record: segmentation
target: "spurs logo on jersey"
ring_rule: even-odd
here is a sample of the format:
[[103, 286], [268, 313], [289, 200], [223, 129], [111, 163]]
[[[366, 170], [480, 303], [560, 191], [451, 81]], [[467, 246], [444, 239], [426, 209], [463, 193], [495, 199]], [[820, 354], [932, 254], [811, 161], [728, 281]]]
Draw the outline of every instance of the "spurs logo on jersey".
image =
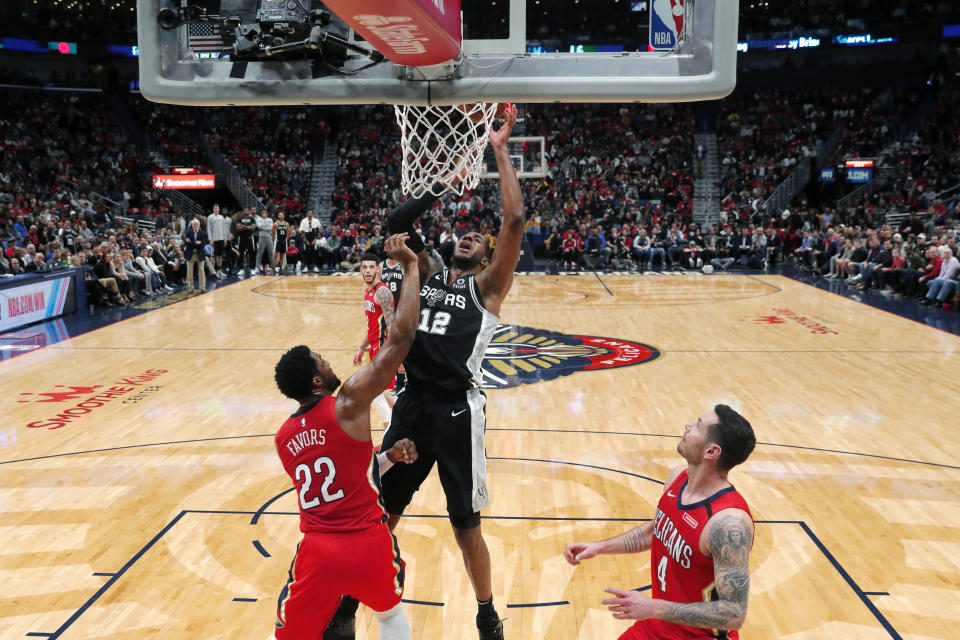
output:
[[457, 294], [452, 294], [442, 289], [436, 289], [425, 285], [421, 292], [421, 296], [426, 302], [429, 307], [434, 307], [438, 305], [447, 306], [452, 306], [462, 310], [466, 309], [466, 300], [465, 296]]
[[483, 385], [483, 374], [481, 367], [484, 352], [498, 324], [498, 318], [484, 307], [477, 290], [476, 281], [473, 275], [464, 276], [465, 290], [454, 291], [454, 285], [447, 285], [447, 270], [432, 275], [420, 290], [420, 318], [414, 344], [404, 364], [411, 387], [425, 390], [458, 391], [478, 388]]

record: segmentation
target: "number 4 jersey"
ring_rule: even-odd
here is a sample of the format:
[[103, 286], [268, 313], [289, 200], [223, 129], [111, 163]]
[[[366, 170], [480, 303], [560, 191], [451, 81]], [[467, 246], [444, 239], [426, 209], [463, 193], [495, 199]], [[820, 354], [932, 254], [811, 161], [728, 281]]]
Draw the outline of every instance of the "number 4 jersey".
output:
[[387, 517], [381, 501], [379, 470], [371, 441], [360, 442], [348, 435], [338, 424], [335, 413], [335, 397], [329, 396], [320, 399], [314, 404], [291, 415], [284, 423], [275, 437], [275, 444], [285, 471], [292, 479], [300, 510], [300, 528], [302, 532], [343, 533], [363, 530], [385, 521]]
[[[750, 514], [749, 508], [740, 494], [731, 486], [718, 492], [706, 499], [689, 505], [680, 502], [689, 477], [685, 469], [662, 495], [655, 515], [651, 551], [652, 597], [679, 603], [710, 602], [718, 599], [714, 581], [713, 560], [700, 551], [700, 537], [709, 518], [726, 508], [738, 508]], [[697, 628], [655, 620], [646, 620], [647, 628], [658, 633], [657, 637], [672, 640], [697, 640], [702, 639], [735, 640], [739, 637], [737, 631], [731, 631]]]
[[444, 269], [427, 279], [420, 291], [420, 316], [414, 343], [404, 363], [409, 385], [413, 390], [451, 392], [463, 391], [482, 387], [481, 366], [485, 351], [498, 325], [498, 318], [487, 310], [480, 299], [474, 275], [464, 275], [450, 284], [446, 284], [448, 271]]

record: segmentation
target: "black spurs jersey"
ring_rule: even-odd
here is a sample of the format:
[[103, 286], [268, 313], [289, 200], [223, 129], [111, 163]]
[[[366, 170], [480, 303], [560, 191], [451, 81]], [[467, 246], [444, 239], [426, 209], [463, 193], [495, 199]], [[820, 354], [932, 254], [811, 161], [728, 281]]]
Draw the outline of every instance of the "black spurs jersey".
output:
[[256, 225], [255, 220], [253, 215], [244, 215], [237, 219], [237, 225], [241, 224], [250, 227], [246, 229], [238, 229], [238, 236], [248, 240], [252, 238]]
[[498, 324], [498, 317], [486, 310], [480, 299], [474, 275], [465, 275], [447, 286], [446, 282], [448, 271], [444, 269], [430, 277], [422, 287], [420, 293], [420, 316], [415, 340], [404, 364], [410, 387], [417, 390], [455, 392], [482, 387], [481, 366], [486, 348]]
[[276, 245], [279, 247], [286, 247], [287, 240], [287, 236], [288, 224], [286, 221], [276, 221]]
[[388, 261], [384, 260], [380, 265], [380, 278], [389, 288], [393, 296], [393, 302], [395, 310], [398, 302], [402, 286], [403, 274], [402, 267], [398, 261], [393, 267], [388, 266]]

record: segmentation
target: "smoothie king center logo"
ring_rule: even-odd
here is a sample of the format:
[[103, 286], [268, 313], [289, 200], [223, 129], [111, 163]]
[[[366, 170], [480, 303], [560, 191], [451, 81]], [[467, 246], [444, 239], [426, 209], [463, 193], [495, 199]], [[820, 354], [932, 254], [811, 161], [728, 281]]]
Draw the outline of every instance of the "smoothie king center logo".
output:
[[514, 325], [499, 325], [485, 353], [482, 368], [484, 388], [501, 389], [551, 380], [583, 371], [591, 371], [631, 366], [652, 362], [661, 356], [661, 351], [653, 346], [627, 340], [583, 335], [572, 335], [546, 330]]
[[832, 320], [818, 316], [804, 316], [790, 309], [782, 308], [774, 308], [771, 315], [764, 315], [740, 318], [740, 322], [749, 322], [761, 324], [775, 325], [784, 324], [791, 322], [795, 323], [809, 330], [812, 334], [824, 335], [828, 334], [839, 335], [838, 331], [826, 325], [832, 324]]
[[39, 429], [58, 429], [78, 420], [113, 401], [123, 398], [121, 404], [131, 404], [141, 400], [147, 395], [162, 388], [156, 385], [146, 385], [169, 371], [160, 369], [150, 369], [138, 375], [123, 378], [111, 385], [100, 385], [78, 386], [55, 385], [51, 391], [41, 392], [21, 392], [18, 403], [40, 404], [56, 415], [25, 424], [26, 428]]

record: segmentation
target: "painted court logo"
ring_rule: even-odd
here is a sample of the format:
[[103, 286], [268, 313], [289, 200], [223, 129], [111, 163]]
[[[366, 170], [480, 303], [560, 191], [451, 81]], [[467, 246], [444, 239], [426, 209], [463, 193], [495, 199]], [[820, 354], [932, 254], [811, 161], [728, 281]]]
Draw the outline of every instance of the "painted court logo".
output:
[[68, 407], [49, 407], [50, 412], [57, 411], [56, 415], [28, 423], [27, 428], [59, 429], [73, 422], [119, 398], [123, 398], [134, 391], [139, 392], [123, 400], [122, 405], [138, 402], [162, 387], [156, 385], [147, 387], [143, 385], [168, 372], [162, 369], [150, 369], [138, 375], [122, 378], [107, 388], [103, 385], [75, 386], [56, 385], [53, 389], [65, 389], [69, 391], [27, 392], [21, 393], [20, 403], [70, 403]]
[[551, 380], [578, 372], [624, 367], [647, 363], [660, 358], [660, 350], [652, 346], [627, 340], [590, 336], [564, 334], [552, 331], [514, 325], [499, 325], [487, 348], [482, 365], [484, 388], [502, 389]]
[[785, 324], [789, 322], [793, 322], [807, 329], [813, 334], [824, 335], [828, 334], [839, 335], [839, 332], [825, 325], [832, 323], [832, 321], [818, 316], [810, 317], [804, 316], [790, 309], [784, 308], [775, 308], [772, 315], [767, 315], [741, 318], [740, 321], [774, 325]]
[[35, 394], [28, 392], [21, 393], [21, 396], [35, 396], [40, 399], [31, 400], [29, 399], [22, 399], [17, 402], [21, 403], [30, 402], [65, 402], [75, 400], [91, 393], [96, 389], [101, 387], [101, 385], [85, 386], [74, 386], [64, 387], [64, 385], [56, 385], [56, 388], [66, 388], [72, 390], [63, 392], [56, 391]]

